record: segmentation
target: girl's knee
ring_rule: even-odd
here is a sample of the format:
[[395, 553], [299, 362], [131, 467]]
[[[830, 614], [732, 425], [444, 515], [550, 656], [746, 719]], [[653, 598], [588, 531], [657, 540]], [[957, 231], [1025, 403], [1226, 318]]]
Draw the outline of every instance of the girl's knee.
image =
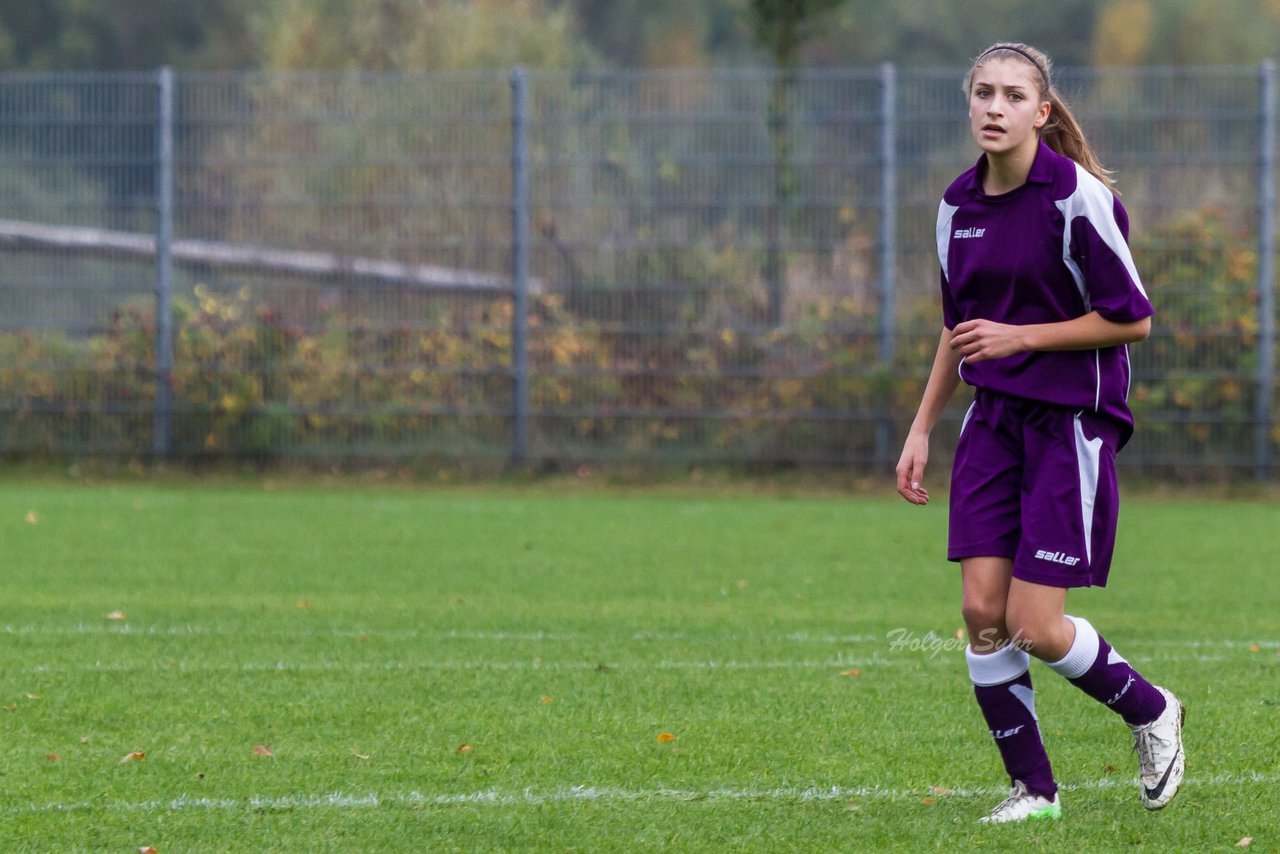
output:
[[1005, 600], [966, 595], [962, 604], [962, 616], [971, 636], [985, 629], [996, 629], [1003, 632], [1006, 623]]
[[1061, 615], [1024, 615], [1015, 611], [1009, 615], [1007, 626], [1010, 638], [1033, 656], [1050, 661], [1060, 659], [1070, 645], [1066, 620]]

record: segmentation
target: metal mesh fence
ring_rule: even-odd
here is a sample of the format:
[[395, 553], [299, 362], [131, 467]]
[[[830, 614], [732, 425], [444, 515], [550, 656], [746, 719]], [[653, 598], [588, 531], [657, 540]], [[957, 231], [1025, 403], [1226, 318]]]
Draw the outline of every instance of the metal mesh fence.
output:
[[[549, 362], [535, 365], [535, 376], [548, 378], [533, 394], [536, 444], [556, 454], [831, 461], [855, 456], [876, 414], [865, 387], [875, 347], [875, 237], [878, 208], [876, 125], [867, 119], [878, 102], [875, 74], [858, 73], [800, 80], [787, 88], [790, 116], [779, 115], [780, 81], [761, 74], [710, 72], [704, 74], [540, 75], [533, 84], [535, 273], [556, 287], [570, 321], [587, 339], [575, 355], [545, 351]], [[542, 327], [541, 335], [560, 336], [561, 327]]]
[[178, 453], [501, 455], [510, 447], [510, 280], [510, 98], [506, 78], [489, 74], [423, 75], [318, 75], [187, 76], [179, 90], [176, 231], [231, 255], [246, 246], [281, 250], [279, 257], [234, 264], [218, 260], [186, 270], [179, 291], [190, 295], [190, 354], [176, 361], [175, 449]]
[[[115, 310], [145, 298], [151, 290], [149, 267], [124, 251], [91, 244], [86, 251], [64, 251], [19, 229], [5, 228], [1, 244], [5, 250], [0, 272], [0, 446], [9, 452], [70, 448], [115, 453], [151, 431], [151, 363], [112, 360], [102, 352]], [[30, 75], [0, 75], [0, 218], [17, 224], [154, 233], [154, 137], [157, 120], [154, 76], [137, 74], [89, 75]]]
[[[0, 75], [0, 449], [7, 453], [409, 457], [759, 461], [888, 467], [918, 402], [940, 329], [934, 220], [941, 190], [977, 156], [967, 131], [959, 72], [884, 68], [782, 75], [758, 71], [406, 74], [176, 74], [167, 93], [159, 75]], [[1117, 172], [1137, 263], [1158, 310], [1153, 338], [1135, 348], [1132, 399], [1140, 429], [1123, 462], [1195, 476], [1264, 472], [1280, 441], [1275, 408], [1272, 279], [1275, 111], [1266, 96], [1273, 69], [1064, 70], [1058, 80], [1104, 162]], [[950, 418], [935, 443], [941, 463], [957, 424]]]

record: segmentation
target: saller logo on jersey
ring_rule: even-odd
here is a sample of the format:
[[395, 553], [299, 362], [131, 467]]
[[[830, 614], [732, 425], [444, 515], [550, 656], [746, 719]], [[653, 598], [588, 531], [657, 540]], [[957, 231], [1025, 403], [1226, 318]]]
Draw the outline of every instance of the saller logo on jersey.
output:
[[1080, 562], [1080, 558], [1066, 555], [1066, 553], [1053, 551], [1037, 550], [1035, 554], [1035, 558], [1069, 566], [1074, 566]]
[[953, 239], [981, 238], [985, 232], [986, 228], [966, 228], [964, 229], [956, 229], [953, 235]]

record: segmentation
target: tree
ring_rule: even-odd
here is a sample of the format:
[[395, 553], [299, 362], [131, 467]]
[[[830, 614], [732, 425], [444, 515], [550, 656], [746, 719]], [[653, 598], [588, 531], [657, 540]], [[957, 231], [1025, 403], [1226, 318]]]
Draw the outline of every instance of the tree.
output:
[[252, 61], [242, 27], [247, 0], [202, 0], [198, 4], [179, 0], [0, 0], [0, 69], [47, 70], [119, 70], [152, 68], [165, 64], [197, 66], [242, 67]]
[[594, 56], [576, 35], [575, 20], [568, 7], [543, 0], [367, 0], [356, 4], [343, 0], [266, 0], [248, 18], [261, 67], [272, 69], [393, 70], [505, 69], [520, 63], [534, 67], [571, 68], [594, 64]]
[[685, 0], [572, 0], [572, 5], [581, 35], [613, 66], [623, 68], [698, 68], [712, 65], [749, 61], [750, 34], [742, 14], [743, 0], [701, 0], [693, 4]]
[[773, 192], [766, 218], [766, 254], [764, 276], [768, 293], [766, 315], [769, 325], [778, 325], [783, 317], [786, 295], [786, 269], [781, 247], [783, 219], [788, 216], [796, 198], [796, 178], [791, 160], [790, 110], [801, 47], [813, 34], [820, 18], [844, 4], [845, 0], [751, 0], [750, 15], [757, 42], [769, 51], [776, 71], [772, 86], [768, 114], [768, 129], [773, 157]]

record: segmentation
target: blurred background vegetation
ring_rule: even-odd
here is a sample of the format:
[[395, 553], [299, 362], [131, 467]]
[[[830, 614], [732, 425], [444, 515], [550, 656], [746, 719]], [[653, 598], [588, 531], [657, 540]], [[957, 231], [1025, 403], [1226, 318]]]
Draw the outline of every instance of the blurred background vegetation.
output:
[[[963, 120], [957, 69], [993, 40], [1027, 40], [1073, 71], [1058, 78], [1122, 182], [1144, 280], [1160, 294], [1157, 334], [1137, 353], [1132, 401], [1145, 427], [1128, 458], [1146, 465], [1228, 472], [1249, 464], [1257, 438], [1259, 61], [1279, 53], [1280, 0], [950, 0], [200, 0], [0, 0], [0, 71], [11, 72], [0, 87], [0, 214], [23, 223], [153, 232], [155, 215], [155, 75], [38, 74], [156, 69], [269, 73], [178, 75], [175, 233], [185, 239], [247, 243], [501, 274], [510, 264], [510, 103], [506, 70], [518, 64], [541, 71], [532, 90], [532, 274], [539, 280], [529, 318], [534, 451], [563, 459], [622, 457], [870, 462], [884, 455], [876, 429], [913, 412], [938, 334], [933, 223], [937, 192], [973, 157]], [[189, 266], [176, 270], [173, 446], [179, 454], [506, 454], [511, 424], [512, 305], [506, 296], [454, 295]], [[18, 250], [0, 270], [0, 453], [81, 451], [147, 453], [156, 396], [153, 269], [141, 261]], [[895, 352], [879, 353], [880, 87], [876, 64], [902, 69], [898, 104], [898, 233]], [[1269, 448], [1280, 457], [1280, 411], [1273, 409]]]
[[993, 40], [1016, 39], [1039, 45], [1063, 65], [1186, 65], [1249, 64], [1275, 54], [1280, 38], [1280, 0], [949, 0], [657, 0], [185, 0], [0, 0], [0, 70], [131, 70], [169, 64], [187, 70], [320, 69], [418, 70], [492, 68], [521, 63], [540, 68], [695, 68], [762, 65], [783, 57], [788, 19], [800, 22], [789, 61], [808, 67], [851, 67], [890, 61], [914, 67], [955, 67]]

